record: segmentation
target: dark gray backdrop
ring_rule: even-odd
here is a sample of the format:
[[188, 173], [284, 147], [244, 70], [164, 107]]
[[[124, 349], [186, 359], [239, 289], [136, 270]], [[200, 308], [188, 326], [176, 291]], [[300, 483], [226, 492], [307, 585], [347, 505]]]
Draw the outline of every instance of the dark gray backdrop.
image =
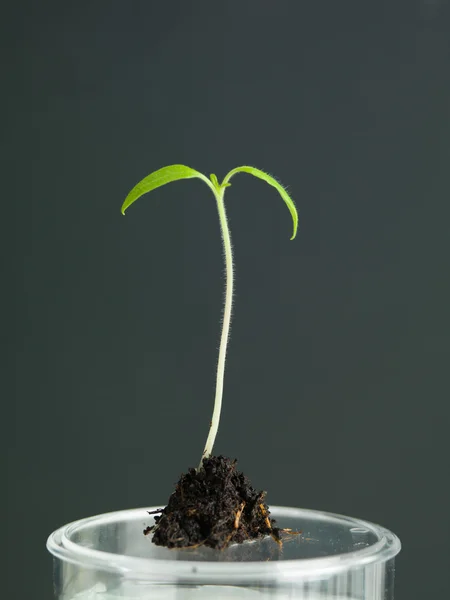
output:
[[244, 174], [236, 177], [226, 198], [235, 246], [237, 281], [235, 314], [226, 379], [223, 418], [216, 451], [237, 458], [256, 486], [269, 490], [269, 503], [319, 508], [369, 519], [393, 529], [402, 538], [403, 550], [398, 560], [397, 599], [446, 598], [449, 555], [449, 403], [448, 384], [449, 300], [450, 12], [447, 0], [398, 2], [175, 1], [157, 2], [18, 2], [5, 17], [3, 68], [6, 123], [3, 204], [15, 213], [14, 220], [4, 218], [6, 273], [14, 275], [16, 295], [13, 313], [5, 311], [8, 332], [14, 324], [15, 387], [4, 396], [4, 441], [7, 447], [8, 600], [51, 598], [51, 560], [44, 549], [47, 534], [65, 522], [109, 510], [164, 503], [181, 471], [197, 464], [206, 436], [212, 405], [222, 297], [221, 244], [214, 199], [201, 181], [177, 182], [138, 202], [124, 218], [119, 211], [124, 195], [141, 177], [166, 164], [183, 163], [220, 177], [236, 165], [251, 164], [273, 173], [289, 186], [300, 212], [298, 239], [290, 243], [290, 216], [274, 189]]

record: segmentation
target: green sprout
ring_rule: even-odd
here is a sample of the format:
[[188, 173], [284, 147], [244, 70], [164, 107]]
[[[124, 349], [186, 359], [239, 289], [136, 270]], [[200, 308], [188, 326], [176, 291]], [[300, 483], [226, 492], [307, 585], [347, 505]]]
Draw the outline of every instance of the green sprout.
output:
[[230, 185], [229, 180], [236, 174], [240, 172], [248, 173], [263, 180], [276, 189], [284, 200], [291, 214], [293, 222], [293, 231], [291, 240], [295, 238], [297, 232], [298, 216], [296, 208], [292, 200], [283, 186], [271, 176], [261, 170], [248, 166], [237, 167], [229, 172], [220, 185], [215, 174], [211, 174], [209, 179], [203, 174], [193, 169], [183, 165], [172, 165], [160, 169], [152, 173], [140, 181], [128, 194], [121, 208], [122, 213], [141, 196], [159, 187], [177, 180], [183, 179], [198, 178], [204, 181], [212, 191], [216, 200], [224, 249], [226, 273], [225, 282], [225, 298], [222, 329], [218, 360], [214, 406], [209, 432], [200, 463], [199, 470], [202, 466], [203, 460], [211, 456], [219, 425], [222, 402], [226, 355], [230, 329], [232, 310], [234, 279], [233, 253], [231, 239], [224, 202], [225, 189]]

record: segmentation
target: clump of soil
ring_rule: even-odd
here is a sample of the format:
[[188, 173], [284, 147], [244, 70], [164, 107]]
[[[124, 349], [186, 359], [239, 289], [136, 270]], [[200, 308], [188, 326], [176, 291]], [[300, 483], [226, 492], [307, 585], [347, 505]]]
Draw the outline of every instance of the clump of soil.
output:
[[199, 470], [191, 469], [180, 477], [174, 493], [170, 496], [168, 504], [165, 508], [155, 512], [155, 525], [144, 530], [145, 535], [153, 533], [152, 541], [157, 545], [173, 548], [195, 548], [202, 545], [212, 548], [223, 550], [232, 543], [241, 543], [247, 540], [254, 540], [269, 535], [280, 545], [280, 530], [276, 525], [264, 500], [265, 492], [255, 490], [247, 477], [236, 469], [236, 461], [222, 456], [204, 459], [203, 468]]

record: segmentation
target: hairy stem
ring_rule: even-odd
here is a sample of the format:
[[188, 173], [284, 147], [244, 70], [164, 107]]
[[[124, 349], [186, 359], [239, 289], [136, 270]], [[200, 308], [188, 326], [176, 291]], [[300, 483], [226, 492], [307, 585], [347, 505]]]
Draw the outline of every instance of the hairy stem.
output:
[[231, 322], [233, 297], [234, 277], [233, 256], [231, 239], [224, 202], [225, 186], [214, 190], [216, 199], [223, 243], [225, 263], [225, 299], [221, 337], [217, 370], [216, 387], [213, 413], [207, 439], [200, 463], [199, 470], [202, 466], [203, 460], [211, 455], [219, 425], [222, 402], [226, 355]]

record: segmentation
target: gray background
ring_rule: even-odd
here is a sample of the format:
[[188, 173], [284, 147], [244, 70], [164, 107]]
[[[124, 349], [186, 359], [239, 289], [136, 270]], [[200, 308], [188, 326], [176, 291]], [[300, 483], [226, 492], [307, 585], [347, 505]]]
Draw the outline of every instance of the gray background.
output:
[[219, 178], [236, 165], [249, 164], [270, 171], [289, 187], [301, 214], [297, 241], [290, 242], [290, 216], [274, 189], [244, 174], [236, 177], [226, 197], [238, 268], [235, 314], [226, 378], [223, 417], [216, 450], [238, 459], [256, 486], [269, 490], [268, 503], [318, 508], [365, 518], [392, 528], [404, 542], [397, 573], [397, 599], [447, 597], [449, 555], [449, 393], [448, 379], [449, 305], [450, 8], [448, 1], [368, 2], [239, 1], [93, 2], [17, 2], [3, 17], [3, 98], [5, 118], [2, 241], [6, 241], [4, 274], [14, 279], [14, 304], [4, 310], [8, 357], [15, 360], [13, 389], [5, 391], [2, 441], [7, 462], [8, 599], [51, 598], [51, 560], [44, 549], [47, 534], [67, 521], [111, 510], [164, 503], [181, 471], [196, 465], [205, 440], [212, 407], [223, 286], [221, 244], [214, 199], [201, 181], [177, 182], [140, 201], [122, 218], [119, 209], [126, 192], [142, 177], [165, 164], [182, 163]]

